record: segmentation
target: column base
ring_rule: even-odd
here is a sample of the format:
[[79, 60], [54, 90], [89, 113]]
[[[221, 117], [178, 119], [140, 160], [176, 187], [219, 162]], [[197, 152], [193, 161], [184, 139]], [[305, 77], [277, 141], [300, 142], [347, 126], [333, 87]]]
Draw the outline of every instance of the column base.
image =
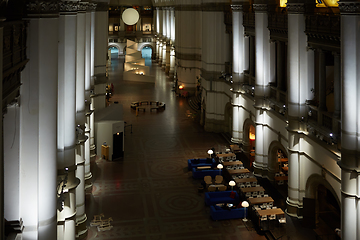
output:
[[85, 181], [84, 188], [86, 192], [88, 189], [92, 189], [93, 184], [92, 183], [92, 175], [90, 171], [90, 174], [86, 175], [85, 176]]
[[96, 157], [96, 145], [91, 145], [90, 148], [90, 155], [92, 161], [93, 159], [92, 158]]
[[88, 230], [86, 225], [87, 217], [85, 213], [80, 220], [79, 219], [76, 225], [76, 239], [81, 240], [81, 239], [85, 239], [87, 236]]
[[302, 219], [303, 217], [303, 213], [302, 215], [303, 210], [302, 206], [297, 205], [299, 204], [292, 203], [287, 197], [286, 203], [287, 205], [286, 212], [289, 216], [294, 217], [298, 217], [296, 218]]

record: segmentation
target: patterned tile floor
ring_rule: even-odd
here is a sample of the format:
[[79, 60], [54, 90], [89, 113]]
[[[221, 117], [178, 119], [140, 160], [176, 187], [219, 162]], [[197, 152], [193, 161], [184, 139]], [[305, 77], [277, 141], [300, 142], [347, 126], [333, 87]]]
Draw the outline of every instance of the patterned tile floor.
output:
[[[92, 192], [86, 195], [86, 210], [88, 219], [88, 234], [87, 239], [112, 240], [119, 239], [140, 240], [187, 240], [204, 239], [208, 240], [267, 239], [257, 233], [250, 223], [246, 225], [240, 220], [211, 221], [209, 208], [204, 206], [204, 195], [197, 190], [201, 181], [192, 179], [191, 174], [187, 169], [187, 159], [197, 157], [207, 157], [206, 151], [213, 146], [217, 149], [228, 145], [224, 138], [219, 134], [205, 132], [197, 122], [186, 116], [186, 110], [190, 109], [185, 99], [176, 97], [172, 90], [173, 84], [155, 62], [150, 70], [156, 77], [155, 84], [131, 82], [122, 80], [122, 67], [121, 60], [113, 59], [109, 75], [114, 85], [115, 93], [111, 100], [123, 105], [124, 119], [128, 124], [132, 124], [132, 134], [127, 126], [125, 133], [125, 155], [123, 160], [114, 162], [103, 160], [99, 158], [92, 162], [93, 186]], [[166, 103], [166, 110], [162, 112], [141, 112], [136, 116], [135, 111], [130, 108], [130, 103], [138, 100], [151, 100], [162, 101]], [[112, 217], [112, 230], [99, 232], [96, 228], [89, 225], [94, 215], [103, 213], [107, 218]], [[308, 235], [304, 238], [290, 238], [293, 239], [316, 239]]]

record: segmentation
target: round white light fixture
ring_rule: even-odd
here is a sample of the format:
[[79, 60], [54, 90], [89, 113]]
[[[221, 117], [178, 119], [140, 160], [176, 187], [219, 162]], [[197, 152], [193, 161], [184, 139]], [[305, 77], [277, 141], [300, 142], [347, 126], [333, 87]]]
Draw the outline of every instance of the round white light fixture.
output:
[[246, 218], [247, 213], [246, 215], [246, 208], [249, 207], [249, 203], [247, 201], [243, 201], [241, 205], [242, 205], [243, 208], [244, 206], [244, 216], [243, 221], [245, 222], [249, 220]]
[[125, 10], [122, 15], [122, 20], [123, 20], [125, 24], [129, 25], [133, 25], [137, 23], [139, 19], [139, 14], [137, 10], [133, 8], [129, 8]]
[[233, 189], [233, 188], [236, 184], [234, 180], [230, 180], [232, 181], [229, 181], [229, 186], [231, 186], [232, 191]]
[[249, 203], [247, 201], [243, 201], [241, 205], [243, 205], [241, 206], [245, 208], [249, 207]]

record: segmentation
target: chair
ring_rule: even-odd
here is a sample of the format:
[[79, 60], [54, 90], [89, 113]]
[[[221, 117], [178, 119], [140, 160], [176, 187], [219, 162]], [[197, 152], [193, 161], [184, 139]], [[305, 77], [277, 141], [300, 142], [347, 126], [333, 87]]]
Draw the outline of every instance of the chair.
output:
[[226, 191], [227, 190], [227, 186], [224, 185], [217, 188], [219, 189], [217, 190], [222, 191]]
[[282, 224], [286, 223], [286, 219], [287, 218], [283, 217], [279, 219], [279, 223]]
[[269, 197], [269, 195], [268, 194], [264, 194], [264, 197]]
[[223, 183], [223, 176], [219, 175], [216, 175], [215, 178], [215, 184], [219, 184]]
[[204, 176], [204, 181], [206, 184], [206, 186], [208, 186], [214, 183], [213, 182], [213, 181], [211, 176]]
[[240, 188], [245, 188], [245, 185], [244, 184], [240, 184]]
[[216, 191], [216, 187], [211, 185], [208, 187], [208, 191], [211, 192], [215, 192]]

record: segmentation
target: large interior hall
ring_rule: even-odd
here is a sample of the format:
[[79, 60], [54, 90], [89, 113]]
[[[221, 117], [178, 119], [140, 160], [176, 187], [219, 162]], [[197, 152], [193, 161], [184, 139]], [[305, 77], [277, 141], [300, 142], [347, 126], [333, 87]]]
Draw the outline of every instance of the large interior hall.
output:
[[358, 78], [360, 66], [360, 0], [136, 0], [0, 0], [0, 78], [2, 82], [0, 92], [2, 115], [0, 122], [0, 239], [13, 240], [172, 239], [337, 239], [360, 240], [359, 198], [360, 87]]

